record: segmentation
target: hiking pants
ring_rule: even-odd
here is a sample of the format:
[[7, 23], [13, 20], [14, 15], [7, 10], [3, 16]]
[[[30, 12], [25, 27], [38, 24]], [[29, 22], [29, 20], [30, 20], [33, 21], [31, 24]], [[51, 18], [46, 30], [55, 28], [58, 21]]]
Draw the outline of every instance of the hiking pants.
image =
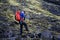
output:
[[20, 35], [22, 35], [23, 31], [22, 33], [23, 29], [23, 24], [24, 26], [27, 32], [28, 31], [29, 31], [26, 23], [24, 22], [19, 22], [20, 24]]

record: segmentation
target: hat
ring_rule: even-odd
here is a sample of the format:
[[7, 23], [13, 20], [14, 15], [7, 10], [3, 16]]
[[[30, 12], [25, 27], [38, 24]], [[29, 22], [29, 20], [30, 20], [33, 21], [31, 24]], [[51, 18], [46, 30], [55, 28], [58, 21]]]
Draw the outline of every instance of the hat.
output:
[[21, 13], [24, 13], [24, 11], [21, 11]]

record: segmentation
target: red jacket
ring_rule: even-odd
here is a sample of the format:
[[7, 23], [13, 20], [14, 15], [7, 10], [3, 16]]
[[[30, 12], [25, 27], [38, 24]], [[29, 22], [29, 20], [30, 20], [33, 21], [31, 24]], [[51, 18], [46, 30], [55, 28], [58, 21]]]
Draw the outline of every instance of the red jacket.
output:
[[16, 11], [15, 18], [17, 21], [20, 21], [20, 11]]

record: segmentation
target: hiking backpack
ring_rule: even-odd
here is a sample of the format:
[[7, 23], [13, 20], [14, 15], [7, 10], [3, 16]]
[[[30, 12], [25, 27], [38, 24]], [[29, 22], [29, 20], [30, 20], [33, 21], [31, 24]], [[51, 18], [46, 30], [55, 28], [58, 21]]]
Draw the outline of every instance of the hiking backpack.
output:
[[20, 19], [20, 11], [16, 11], [15, 18], [17, 21], [20, 21], [21, 17]]

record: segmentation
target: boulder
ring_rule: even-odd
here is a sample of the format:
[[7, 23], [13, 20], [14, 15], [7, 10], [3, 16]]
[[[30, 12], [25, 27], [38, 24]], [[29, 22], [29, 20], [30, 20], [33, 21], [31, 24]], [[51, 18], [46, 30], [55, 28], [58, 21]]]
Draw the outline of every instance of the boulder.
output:
[[34, 34], [30, 33], [27, 34], [27, 36], [31, 37], [29, 38], [34, 38]]

